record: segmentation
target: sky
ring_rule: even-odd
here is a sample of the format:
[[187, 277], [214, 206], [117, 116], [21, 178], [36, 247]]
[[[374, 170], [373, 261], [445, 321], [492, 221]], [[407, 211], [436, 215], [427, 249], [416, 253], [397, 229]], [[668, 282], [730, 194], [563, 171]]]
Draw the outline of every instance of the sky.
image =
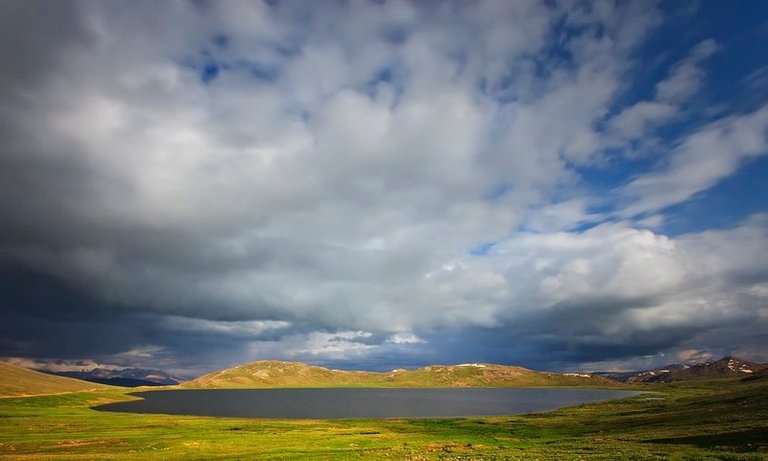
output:
[[330, 1], [2, 1], [0, 12], [0, 357], [13, 363], [59, 370], [98, 366], [161, 368], [187, 377], [258, 359], [293, 360], [345, 369], [385, 370], [441, 363], [493, 362], [549, 370], [622, 370], [732, 356], [768, 362], [768, 2], [754, 1]]

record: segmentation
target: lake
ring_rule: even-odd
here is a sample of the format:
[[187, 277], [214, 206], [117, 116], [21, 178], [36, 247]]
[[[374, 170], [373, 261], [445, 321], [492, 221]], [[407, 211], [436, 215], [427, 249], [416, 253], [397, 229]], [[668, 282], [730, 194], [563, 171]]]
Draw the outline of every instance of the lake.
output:
[[97, 410], [119, 412], [206, 416], [287, 419], [404, 418], [494, 416], [541, 412], [585, 403], [620, 398], [639, 394], [635, 391], [592, 389], [517, 388], [513, 389], [482, 388], [439, 389], [364, 389], [332, 388], [328, 389], [242, 389], [151, 391], [130, 393], [144, 400], [114, 403], [96, 407]]

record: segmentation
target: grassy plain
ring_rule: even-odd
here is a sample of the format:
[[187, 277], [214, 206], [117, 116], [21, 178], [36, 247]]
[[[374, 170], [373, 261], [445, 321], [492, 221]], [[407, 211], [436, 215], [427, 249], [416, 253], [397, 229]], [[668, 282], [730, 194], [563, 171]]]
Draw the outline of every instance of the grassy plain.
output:
[[259, 459], [347, 460], [368, 459], [440, 460], [625, 460], [767, 460], [768, 453], [768, 378], [746, 381], [735, 378], [649, 386], [641, 388], [660, 392], [613, 401], [568, 408], [549, 413], [519, 416], [486, 418], [387, 420], [267, 420], [130, 414], [101, 412], [89, 408], [94, 405], [133, 398], [124, 390], [104, 390], [63, 395], [0, 399], [0, 460], [82, 460]]

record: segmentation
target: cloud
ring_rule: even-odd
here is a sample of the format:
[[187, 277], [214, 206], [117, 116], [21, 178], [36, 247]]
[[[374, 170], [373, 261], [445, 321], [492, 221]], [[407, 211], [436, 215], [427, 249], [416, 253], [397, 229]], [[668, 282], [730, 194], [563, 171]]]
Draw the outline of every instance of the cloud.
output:
[[624, 139], [636, 139], [641, 138], [657, 126], [675, 116], [678, 112], [678, 108], [674, 105], [652, 101], [642, 101], [622, 111], [622, 112], [611, 119], [611, 128], [620, 136]]
[[656, 98], [661, 101], [676, 102], [681, 102], [695, 94], [700, 88], [704, 79], [704, 72], [701, 68], [701, 64], [707, 59], [717, 52], [718, 46], [714, 40], [708, 39], [696, 45], [686, 59], [675, 65], [670, 74], [667, 78], [659, 82], [656, 86]]
[[[2, 291], [4, 324], [0, 353], [13, 356], [83, 358], [150, 364], [191, 372], [267, 356], [341, 363], [347, 359], [377, 367], [450, 359], [442, 350], [463, 354], [447, 337], [467, 338], [485, 361], [520, 360], [541, 350], [563, 361], [602, 358], [611, 343], [626, 355], [682, 345], [716, 322], [689, 320], [702, 293], [691, 265], [699, 250], [693, 237], [668, 237], [624, 220], [657, 212], [705, 190], [765, 151], [765, 108], [702, 123], [684, 133], [652, 171], [641, 171], [603, 197], [594, 197], [581, 170], [611, 166], [608, 147], [627, 150], [679, 115], [703, 77], [702, 63], [719, 48], [704, 40], [659, 83], [653, 101], [621, 102], [638, 64], [637, 52], [664, 19], [656, 3], [482, 2], [471, 5], [409, 2], [360, 2], [325, 5], [279, 2], [89, 4], [65, 1], [50, 16], [34, 14], [34, 2], [9, 2], [0, 15], [0, 42], [9, 59], [0, 74], [2, 152], [0, 158], [0, 269], [11, 276]], [[724, 269], [711, 275], [727, 304], [749, 293]], [[761, 318], [754, 302], [726, 320]], [[629, 207], [613, 214], [595, 208], [600, 199]], [[759, 247], [761, 223], [749, 221], [750, 241]], [[733, 234], [708, 237], [718, 249]], [[500, 352], [517, 340], [518, 358]]]
[[588, 305], [590, 297], [601, 298], [636, 298], [653, 297], [679, 285], [683, 271], [678, 262], [677, 251], [674, 241], [663, 235], [657, 235], [647, 230], [638, 230], [619, 225], [606, 224], [582, 233], [572, 233], [524, 234], [497, 244], [493, 249], [493, 253], [510, 283], [515, 284], [512, 292], [520, 295], [526, 293], [519, 304], [534, 306], [543, 309], [558, 305], [564, 305], [575, 299]]
[[390, 336], [386, 341], [387, 342], [395, 344], [422, 344], [426, 342], [417, 336], [411, 333], [398, 333]]
[[525, 332], [531, 339], [539, 335], [545, 340], [574, 351], [574, 345], [611, 345], [620, 357], [622, 348], [647, 342], [658, 347], [703, 346], [700, 335], [714, 335], [732, 328], [740, 329], [743, 339], [762, 341], [762, 330], [765, 326], [766, 304], [759, 294], [768, 268], [760, 258], [749, 258], [746, 254], [761, 254], [768, 244], [763, 216], [732, 229], [679, 236], [674, 239], [645, 230], [635, 230], [623, 224], [603, 225], [580, 234], [532, 234], [494, 245], [493, 254], [505, 268], [508, 280], [517, 296], [511, 299], [504, 323]]
[[217, 321], [205, 319], [174, 316], [166, 316], [161, 319], [165, 328], [175, 331], [184, 331], [205, 334], [212, 334], [232, 336], [247, 338], [252, 337], [258, 337], [267, 332], [274, 330], [284, 329], [291, 326], [290, 322], [281, 321], [267, 320], [221, 321]]
[[634, 202], [620, 212], [625, 216], [657, 211], [669, 206], [686, 201], [696, 194], [713, 186], [726, 177], [731, 175], [750, 160], [768, 153], [768, 107], [764, 106], [754, 112], [727, 117], [705, 125], [690, 135], [671, 151], [663, 167], [632, 180], [623, 190], [623, 194]]
[[25, 368], [55, 372], [63, 372], [89, 370], [97, 368], [110, 369], [117, 369], [122, 368], [117, 366], [108, 364], [101, 364], [90, 359], [78, 360], [66, 360], [45, 358], [41, 359], [29, 359], [21, 357], [4, 357], [1, 361]]

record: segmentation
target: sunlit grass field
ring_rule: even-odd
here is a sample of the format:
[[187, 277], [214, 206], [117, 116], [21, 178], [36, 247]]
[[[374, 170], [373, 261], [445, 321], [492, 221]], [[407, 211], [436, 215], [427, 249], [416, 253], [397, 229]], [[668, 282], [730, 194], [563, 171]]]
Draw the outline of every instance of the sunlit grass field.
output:
[[475, 459], [576, 460], [582, 459], [615, 460], [768, 460], [768, 379], [744, 380], [726, 379], [651, 386], [640, 388], [659, 392], [612, 401], [569, 408], [550, 413], [492, 418], [378, 420], [268, 420], [152, 415], [101, 412], [89, 408], [98, 404], [129, 399], [128, 390], [106, 390], [62, 395], [0, 399], [0, 459], [36, 460], [189, 459], [338, 459], [471, 460]]

